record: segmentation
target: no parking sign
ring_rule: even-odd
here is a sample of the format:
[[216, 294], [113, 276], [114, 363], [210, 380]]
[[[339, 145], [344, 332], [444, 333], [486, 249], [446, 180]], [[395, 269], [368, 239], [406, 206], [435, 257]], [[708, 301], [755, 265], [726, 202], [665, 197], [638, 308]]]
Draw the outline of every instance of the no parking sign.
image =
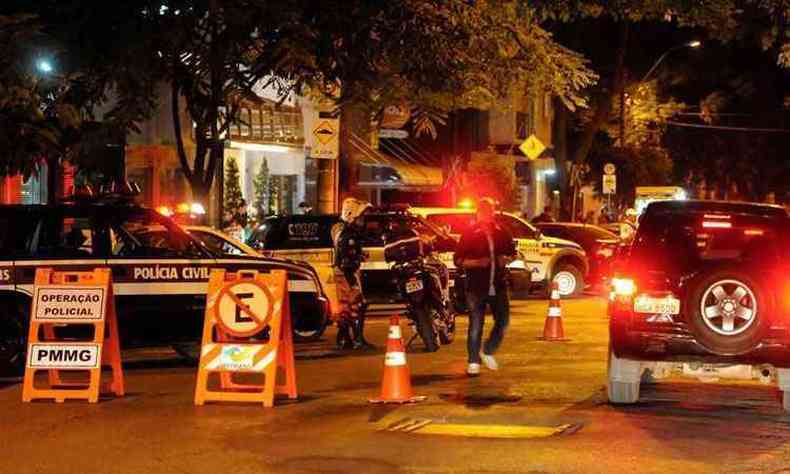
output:
[[[276, 270], [269, 273], [243, 271], [236, 273], [227, 273], [223, 269], [213, 270], [209, 282], [201, 352], [195, 396], [195, 405], [202, 405], [207, 401], [259, 402], [271, 408], [276, 393], [282, 393], [293, 399], [297, 396], [287, 276], [286, 271]], [[265, 382], [255, 384], [234, 382], [233, 377], [239, 373], [250, 373], [263, 374]], [[209, 389], [209, 376], [212, 372], [219, 374], [219, 389]], [[284, 384], [277, 385], [278, 368], [284, 372]]]

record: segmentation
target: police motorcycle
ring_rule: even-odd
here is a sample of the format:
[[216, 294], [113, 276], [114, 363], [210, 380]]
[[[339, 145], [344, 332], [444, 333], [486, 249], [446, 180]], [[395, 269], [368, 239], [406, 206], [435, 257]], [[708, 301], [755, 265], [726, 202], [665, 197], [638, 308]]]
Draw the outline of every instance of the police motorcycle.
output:
[[450, 280], [448, 267], [433, 254], [432, 243], [418, 236], [396, 240], [392, 239], [384, 248], [385, 262], [390, 263], [398, 289], [407, 306], [407, 316], [414, 322], [415, 332], [408, 345], [418, 336], [422, 339], [427, 352], [436, 352], [441, 345], [449, 344], [454, 340], [455, 330], [455, 313], [450, 298]]

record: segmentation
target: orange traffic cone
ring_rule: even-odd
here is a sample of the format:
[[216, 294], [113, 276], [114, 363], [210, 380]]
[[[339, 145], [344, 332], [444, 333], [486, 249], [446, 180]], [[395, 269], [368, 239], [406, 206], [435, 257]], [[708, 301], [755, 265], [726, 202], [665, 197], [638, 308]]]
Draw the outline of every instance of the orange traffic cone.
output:
[[556, 282], [552, 282], [550, 298], [547, 316], [545, 320], [543, 335], [542, 340], [555, 342], [562, 341], [567, 341], [564, 334], [564, 330], [562, 320], [562, 313], [558, 285]]
[[410, 372], [406, 360], [406, 356], [400, 328], [399, 317], [396, 315], [391, 317], [385, 357], [384, 370], [382, 381], [381, 396], [375, 399], [370, 399], [370, 403], [410, 403], [425, 400], [426, 396], [414, 396], [410, 380]]

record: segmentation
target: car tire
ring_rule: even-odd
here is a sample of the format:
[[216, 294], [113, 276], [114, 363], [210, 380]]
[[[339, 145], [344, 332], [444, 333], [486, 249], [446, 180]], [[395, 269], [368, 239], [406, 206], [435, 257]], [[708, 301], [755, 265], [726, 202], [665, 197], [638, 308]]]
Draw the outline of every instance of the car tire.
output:
[[760, 282], [741, 269], [726, 267], [711, 272], [707, 272], [690, 285], [687, 314], [691, 328], [700, 343], [709, 350], [718, 355], [736, 355], [745, 353], [753, 349], [762, 338], [767, 321], [766, 315], [771, 313], [771, 301]]
[[638, 402], [640, 393], [641, 369], [641, 362], [622, 358], [618, 358], [610, 346], [608, 362], [608, 374], [607, 393], [610, 404], [633, 404]]
[[439, 348], [439, 339], [433, 327], [430, 311], [423, 307], [414, 307], [415, 325], [415, 329], [423, 342], [426, 352], [436, 352]]
[[557, 281], [561, 297], [575, 297], [580, 296], [583, 292], [585, 287], [584, 276], [580, 270], [575, 266], [571, 264], [560, 264], [555, 268], [547, 289], [547, 294], [550, 298], [552, 283]]
[[21, 377], [24, 373], [26, 359], [28, 328], [27, 308], [21, 306], [15, 301], [2, 301], [0, 305], [0, 377]]

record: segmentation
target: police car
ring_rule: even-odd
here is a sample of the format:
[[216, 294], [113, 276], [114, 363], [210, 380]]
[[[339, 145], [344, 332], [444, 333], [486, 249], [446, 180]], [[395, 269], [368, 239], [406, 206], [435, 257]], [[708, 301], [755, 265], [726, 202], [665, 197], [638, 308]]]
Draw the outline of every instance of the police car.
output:
[[[587, 256], [581, 246], [573, 242], [544, 235], [530, 224], [517, 216], [506, 212], [497, 212], [496, 221], [510, 231], [517, 243], [517, 249], [523, 258], [515, 261], [508, 266], [515, 285], [522, 287], [548, 287], [548, 281], [557, 282], [561, 296], [577, 296], [583, 292], [589, 267]], [[475, 210], [468, 208], [425, 208], [415, 207], [408, 210], [412, 213], [425, 218], [429, 223], [448, 230], [451, 235], [461, 235], [474, 221]]]
[[320, 336], [328, 322], [329, 305], [319, 278], [310, 265], [293, 261], [244, 255], [229, 255], [214, 251], [164, 216], [153, 210], [122, 202], [81, 201], [48, 206], [38, 205], [0, 205], [0, 366], [18, 370], [23, 363], [27, 322], [34, 277], [37, 268], [78, 271], [107, 266], [111, 268], [123, 346], [169, 343], [183, 355], [194, 356], [201, 329], [207, 284], [212, 268], [223, 268], [229, 271], [285, 269], [288, 273], [291, 310], [294, 316], [294, 335], [296, 340], [310, 340]]

